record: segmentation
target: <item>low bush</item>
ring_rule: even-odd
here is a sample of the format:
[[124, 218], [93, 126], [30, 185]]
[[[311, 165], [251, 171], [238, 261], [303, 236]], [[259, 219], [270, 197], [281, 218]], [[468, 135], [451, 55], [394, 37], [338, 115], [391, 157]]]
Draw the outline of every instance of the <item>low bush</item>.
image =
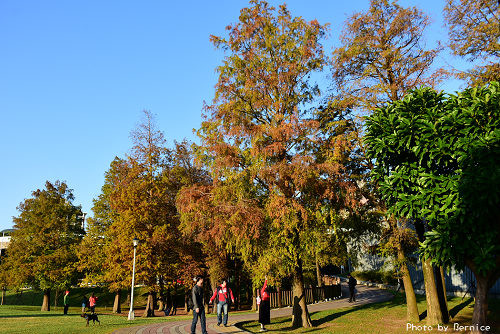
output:
[[381, 283], [394, 285], [397, 284], [397, 279], [393, 271], [375, 270], [370, 270], [366, 271], [352, 271], [351, 275], [360, 281], [367, 281], [377, 283]]

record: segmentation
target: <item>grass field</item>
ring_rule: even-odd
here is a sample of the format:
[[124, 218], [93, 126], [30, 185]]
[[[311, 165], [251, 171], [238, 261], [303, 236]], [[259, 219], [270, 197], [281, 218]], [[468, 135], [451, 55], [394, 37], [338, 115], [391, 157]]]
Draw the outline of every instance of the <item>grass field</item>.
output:
[[[82, 302], [83, 296], [89, 297], [93, 292], [98, 298], [98, 306], [104, 311], [108, 311], [112, 310], [114, 299], [114, 294], [109, 292], [107, 289], [100, 287], [88, 287], [82, 288], [70, 288], [69, 301], [70, 306], [79, 306]], [[19, 292], [8, 290], [4, 299], [4, 305], [18, 305], [41, 306], [43, 297], [43, 293], [41, 291], [33, 290], [23, 290]], [[134, 306], [139, 307], [146, 305], [147, 293], [147, 289], [143, 287], [136, 287], [134, 290]], [[56, 305], [60, 307], [62, 306], [63, 302], [64, 291], [59, 292], [58, 295], [57, 302], [55, 299], [56, 291], [51, 291], [51, 310]], [[130, 291], [122, 291], [121, 303], [123, 309], [128, 308], [127, 295]]]
[[[291, 330], [291, 317], [273, 319], [271, 324], [265, 327], [271, 332], [302, 333], [312, 332], [317, 333], [354, 334], [368, 333], [373, 334], [426, 333], [444, 333], [436, 328], [432, 331], [414, 330], [406, 330], [406, 306], [401, 295], [397, 294], [394, 299], [390, 301], [356, 307], [311, 313], [311, 318], [315, 327], [308, 329], [301, 329]], [[460, 333], [460, 331], [451, 331], [454, 322], [463, 325], [469, 325], [473, 309], [473, 299], [465, 299], [462, 303], [461, 298], [453, 297], [448, 302], [450, 313], [453, 317], [450, 322], [448, 333]], [[492, 327], [490, 333], [500, 333], [500, 300], [490, 300], [489, 307], [489, 322]], [[242, 323], [242, 328], [250, 332], [259, 333], [260, 325], [256, 322]], [[426, 306], [424, 297], [418, 296], [419, 302], [418, 307], [420, 312], [425, 314]], [[426, 324], [425, 319], [416, 324], [421, 326]]]
[[[48, 312], [40, 312], [41, 293], [33, 291], [25, 291], [21, 296], [9, 293], [4, 302], [11, 302], [28, 303], [33, 300], [37, 305], [6, 305], [0, 306], [0, 334], [31, 333], [110, 333], [115, 329], [124, 327], [187, 319], [191, 319], [191, 316], [182, 315], [173, 317], [136, 318], [132, 323], [126, 319], [127, 309], [123, 303], [122, 315], [111, 315], [112, 298], [103, 292], [93, 291], [100, 297], [100, 306], [96, 309], [102, 324], [86, 326], [86, 321], [80, 317], [81, 310], [78, 297], [82, 292], [88, 295], [89, 289], [72, 290], [73, 298], [70, 302], [71, 306], [67, 316], [62, 315], [63, 309], [60, 302], [58, 307]], [[374, 334], [424, 333], [420, 330], [406, 331], [406, 308], [403, 298], [400, 294], [396, 294], [393, 300], [385, 302], [355, 307], [311, 313], [311, 317], [315, 328], [294, 330], [290, 328], [291, 322], [289, 317], [273, 319], [271, 325], [267, 326], [270, 331], [277, 333], [301, 333], [312, 332], [317, 333], [358, 334], [367, 333]], [[452, 317], [451, 324], [456, 323], [463, 325], [468, 325], [472, 316], [473, 304], [472, 299], [449, 298], [449, 307]], [[492, 327], [489, 333], [500, 333], [500, 300], [490, 299], [489, 308], [489, 323]], [[252, 332], [258, 332], [260, 328], [257, 322], [246, 322], [241, 325], [246, 330]], [[419, 295], [419, 311], [424, 314], [426, 309], [425, 298]], [[425, 319], [415, 325], [426, 325]], [[443, 333], [436, 330], [425, 333]], [[138, 296], [142, 294], [142, 290], [137, 289]]]
[[[43, 296], [42, 292], [34, 290], [25, 290], [20, 293], [8, 290], [4, 300], [4, 305], [0, 307], [0, 334], [7, 333], [92, 333], [109, 333], [118, 328], [158, 322], [190, 319], [190, 316], [142, 318], [137, 316], [142, 314], [142, 310], [136, 312], [136, 320], [132, 322], [127, 320], [129, 306], [127, 305], [126, 290], [122, 294], [122, 315], [111, 314], [115, 296], [102, 287], [90, 287], [88, 288], [74, 288], [70, 289], [69, 302], [70, 306], [68, 315], [64, 316], [62, 304], [63, 292], [59, 293], [57, 303], [55, 299], [55, 292], [51, 292], [51, 312], [40, 311]], [[80, 317], [82, 299], [84, 295], [88, 298], [92, 292], [98, 297], [98, 301], [96, 311], [102, 324], [90, 325], [86, 328], [86, 321]], [[147, 289], [139, 287], [134, 289], [134, 306], [145, 308]]]
[[62, 308], [60, 307], [53, 311], [47, 312], [42, 312], [38, 306], [4, 305], [0, 307], [0, 334], [31, 333], [42, 334], [65, 333], [109, 333], [118, 328], [165, 321], [173, 321], [187, 319], [191, 319], [191, 316], [158, 317], [150, 318], [142, 318], [138, 317], [133, 321], [128, 321], [125, 312], [121, 315], [101, 314], [98, 309], [97, 311], [101, 325], [90, 323], [89, 327], [86, 327], [86, 320], [80, 317], [80, 313], [81, 309], [77, 307], [70, 307], [68, 316], [62, 315]]

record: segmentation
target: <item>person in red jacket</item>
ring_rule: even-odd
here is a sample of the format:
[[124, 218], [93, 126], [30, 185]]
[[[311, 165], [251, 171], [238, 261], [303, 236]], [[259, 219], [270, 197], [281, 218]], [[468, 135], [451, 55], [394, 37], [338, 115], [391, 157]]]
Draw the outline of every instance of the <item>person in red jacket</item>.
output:
[[95, 308], [97, 300], [97, 298], [94, 294], [93, 292], [90, 298], [89, 297], [90, 311], [91, 313], [95, 313]]
[[214, 292], [208, 303], [212, 303], [217, 298], [217, 317], [218, 319], [217, 326], [220, 326], [222, 322], [222, 310], [224, 314], [223, 325], [227, 327], [228, 318], [229, 300], [234, 304], [234, 297], [231, 289], [227, 285], [227, 280], [223, 279], [220, 285]]
[[270, 297], [269, 292], [267, 286], [267, 276], [265, 279], [264, 285], [261, 290], [261, 298], [259, 308], [259, 322], [261, 325], [261, 330], [259, 331], [266, 331], [265, 325], [270, 324]]

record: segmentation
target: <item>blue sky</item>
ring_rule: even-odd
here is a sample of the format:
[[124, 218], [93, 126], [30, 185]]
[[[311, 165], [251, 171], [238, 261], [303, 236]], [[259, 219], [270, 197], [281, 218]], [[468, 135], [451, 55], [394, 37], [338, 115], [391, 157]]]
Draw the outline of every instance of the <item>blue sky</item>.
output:
[[[249, 2], [236, 0], [192, 1], [41, 1], [1, 0], [0, 5], [0, 112], [1, 116], [0, 129], [0, 230], [12, 226], [12, 216], [18, 216], [16, 207], [36, 189], [44, 186], [45, 181], [65, 180], [74, 191], [76, 204], [81, 204], [85, 212], [91, 212], [92, 199], [98, 195], [104, 179], [104, 173], [115, 156], [123, 157], [132, 145], [128, 134], [141, 119], [141, 111], [146, 109], [157, 115], [157, 123], [169, 142], [185, 139], [196, 140], [192, 130], [199, 126], [203, 102], [212, 100], [216, 78], [215, 68], [219, 65], [224, 55], [210, 44], [209, 34], [224, 35], [226, 25], [237, 21], [239, 10]], [[330, 23], [330, 37], [325, 43], [325, 50], [330, 53], [338, 41], [338, 35], [346, 16], [369, 7], [369, 0], [334, 1], [324, 0], [297, 1], [286, 1], [293, 15]], [[446, 32], [442, 26], [442, 9], [444, 1], [406, 1], [401, 5], [417, 5], [431, 17], [432, 23], [427, 35], [428, 45], [433, 45], [437, 39], [446, 40]], [[458, 89], [458, 82], [449, 82], [442, 87], [449, 92]], [[439, 62], [461, 63], [455, 59], [443, 56]], [[282, 1], [269, 1], [275, 6]]]

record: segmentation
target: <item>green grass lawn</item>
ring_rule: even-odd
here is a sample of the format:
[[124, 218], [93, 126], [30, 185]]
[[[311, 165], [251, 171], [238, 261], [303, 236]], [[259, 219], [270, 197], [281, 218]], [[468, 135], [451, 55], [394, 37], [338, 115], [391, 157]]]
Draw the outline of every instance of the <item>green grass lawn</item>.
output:
[[[72, 288], [70, 289], [69, 300], [70, 306], [79, 306], [82, 302], [83, 296], [89, 297], [93, 292], [97, 298], [98, 297], [97, 305], [105, 310], [112, 310], [114, 299], [114, 294], [109, 292], [106, 288], [95, 286], [97, 287], [84, 287]], [[43, 292], [29, 289], [19, 292], [8, 290], [4, 299], [4, 305], [20, 305], [41, 306], [43, 298]], [[143, 287], [136, 287], [134, 290], [134, 305], [138, 307], [146, 305], [147, 293], [147, 288]], [[53, 305], [62, 306], [63, 303], [64, 291], [59, 292], [58, 295], [57, 302], [55, 299], [56, 292], [51, 290], [51, 308], [55, 306]], [[128, 308], [127, 295], [129, 291], [122, 290], [121, 304], [123, 309]]]
[[[432, 331], [406, 330], [406, 306], [401, 295], [397, 294], [394, 299], [390, 301], [367, 305], [312, 313], [311, 318], [315, 327], [308, 329], [300, 329], [292, 330], [290, 317], [274, 319], [266, 328], [271, 332], [302, 333], [312, 332], [317, 333], [354, 334], [368, 333], [372, 334], [421, 333], [441, 333], [436, 328]], [[463, 325], [469, 325], [472, 316], [473, 304], [472, 299], [465, 299], [462, 303], [461, 298], [454, 297], [449, 299], [448, 304], [452, 316], [450, 330], [454, 322]], [[489, 307], [489, 323], [493, 326], [489, 333], [500, 333], [500, 300], [490, 300]], [[257, 322], [248, 322], [240, 324], [242, 328], [250, 332], [259, 332], [260, 326]], [[424, 313], [426, 306], [425, 297], [419, 296], [419, 312]], [[414, 325], [426, 325], [425, 319]], [[449, 330], [447, 332], [460, 333]]]
[[4, 305], [0, 307], [0, 333], [10, 334], [19, 333], [34, 333], [38, 334], [59, 333], [110, 333], [114, 330], [119, 328], [166, 321], [173, 321], [187, 319], [191, 319], [191, 316], [158, 317], [150, 318], [142, 318], [138, 317], [133, 321], [127, 321], [126, 312], [121, 315], [101, 314], [101, 309], [95, 310], [98, 314], [101, 325], [90, 323], [89, 327], [86, 327], [86, 320], [80, 317], [81, 308], [77, 307], [70, 307], [68, 316], [62, 315], [63, 308], [59, 307], [55, 310], [48, 312], [41, 312], [39, 306]]

